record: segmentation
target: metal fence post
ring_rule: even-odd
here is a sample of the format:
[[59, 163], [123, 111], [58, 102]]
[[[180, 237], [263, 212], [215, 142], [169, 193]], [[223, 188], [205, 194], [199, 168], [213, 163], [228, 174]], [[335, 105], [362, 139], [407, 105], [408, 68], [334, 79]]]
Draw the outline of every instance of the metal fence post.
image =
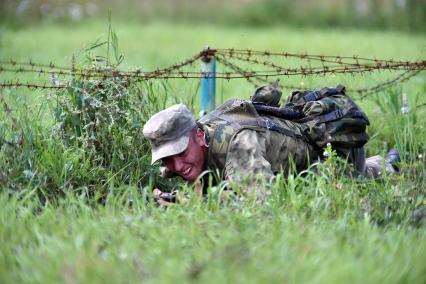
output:
[[204, 54], [201, 58], [201, 70], [202, 74], [201, 83], [201, 97], [200, 101], [201, 105], [200, 110], [200, 116], [204, 115], [215, 108], [216, 88], [216, 61], [214, 55], [208, 47], [204, 50]]

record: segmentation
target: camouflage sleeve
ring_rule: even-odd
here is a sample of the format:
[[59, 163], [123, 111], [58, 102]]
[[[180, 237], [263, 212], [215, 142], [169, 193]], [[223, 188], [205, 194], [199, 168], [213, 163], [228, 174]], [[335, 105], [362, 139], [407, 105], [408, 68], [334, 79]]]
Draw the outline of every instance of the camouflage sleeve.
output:
[[259, 132], [249, 129], [245, 129], [235, 135], [229, 146], [225, 166], [225, 177], [231, 184], [235, 184], [243, 192], [263, 200], [266, 196], [270, 195], [269, 184], [274, 175], [271, 169], [271, 164], [265, 159], [266, 149], [266, 132]]

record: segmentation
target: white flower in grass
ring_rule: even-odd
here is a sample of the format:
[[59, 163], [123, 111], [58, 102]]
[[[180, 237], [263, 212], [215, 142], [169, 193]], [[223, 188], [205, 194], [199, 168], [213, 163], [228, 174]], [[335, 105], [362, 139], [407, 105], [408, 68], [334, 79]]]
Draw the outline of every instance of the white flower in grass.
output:
[[401, 113], [406, 114], [409, 112], [410, 112], [410, 107], [409, 107], [406, 93], [403, 93], [403, 101], [401, 109]]
[[326, 157], [328, 157], [330, 155], [331, 147], [331, 143], [328, 142], [326, 145], [326, 148], [324, 152], [323, 151], [323, 156]]
[[32, 180], [34, 178], [35, 174], [35, 173], [28, 169], [29, 170], [24, 170], [23, 172], [25, 176], [28, 180]]

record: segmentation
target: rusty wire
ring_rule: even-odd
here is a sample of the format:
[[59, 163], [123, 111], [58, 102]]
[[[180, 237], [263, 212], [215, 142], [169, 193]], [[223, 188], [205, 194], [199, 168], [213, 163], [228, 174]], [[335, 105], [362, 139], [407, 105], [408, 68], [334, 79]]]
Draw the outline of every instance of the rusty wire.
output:
[[[229, 48], [231, 49], [207, 49], [194, 56], [198, 58], [202, 56], [215, 56], [220, 55], [231, 58], [238, 56], [248, 58], [256, 56], [268, 56], [266, 57], [276, 56], [290, 58], [295, 58], [305, 60], [311, 60], [323, 62], [352, 65], [360, 61], [366, 61], [384, 64], [402, 63], [406, 61], [400, 61], [381, 59], [360, 57], [356, 55], [350, 56], [343, 56], [325, 55], [301, 53], [277, 52], [249, 50], [250, 49], [243, 50], [235, 49]], [[55, 65], [52, 61], [48, 64], [41, 63], [37, 63], [31, 60], [27, 62], [10, 59], [8, 60], [0, 60], [0, 65], [25, 66], [29, 66], [35, 68], [37, 67], [66, 70], [73, 70], [69, 67], [62, 67]], [[349, 60], [352, 62], [345, 61], [343, 60]]]
[[407, 62], [405, 61], [399, 61], [382, 59], [372, 58], [359, 57], [358, 55], [348, 56], [339, 56], [318, 54], [296, 53], [282, 52], [260, 51], [253, 50], [247, 49], [234, 49], [216, 49], [211, 51], [212, 53], [214, 50], [215, 55], [220, 54], [226, 55], [232, 58], [237, 55], [243, 55], [249, 58], [255, 56], [264, 56], [268, 57], [273, 56], [288, 58], [307, 59], [325, 62], [343, 64], [351, 64], [350, 62], [346, 62], [343, 60], [349, 60], [356, 63], [362, 61], [389, 64]]
[[369, 95], [377, 93], [381, 91], [383, 91], [393, 86], [404, 82], [407, 81], [418, 74], [421, 70], [414, 70], [416, 71], [408, 70], [393, 78], [382, 83], [381, 83], [369, 88], [366, 88], [356, 89], [352, 91], [356, 92], [360, 94], [360, 99], [364, 99], [365, 98]]
[[420, 104], [416, 106], [416, 109], [419, 109], [423, 107], [426, 107], [426, 102], [421, 104]]
[[[383, 82], [372, 87], [367, 88], [353, 89], [348, 88], [347, 91], [359, 93], [360, 99], [364, 99], [367, 96], [378, 92], [383, 91], [395, 85], [406, 81], [418, 74], [422, 70], [406, 70], [406, 71], [389, 80]], [[251, 83], [257, 87], [258, 85], [250, 76], [252, 73], [249, 71], [243, 69], [232, 63], [221, 55], [215, 57], [223, 64], [231, 69], [241, 73], [244, 76], [246, 76], [247, 81]], [[305, 90], [308, 88], [301, 88], [297, 86], [286, 86], [279, 84], [280, 88], [291, 89], [296, 90], [294, 89]], [[254, 78], [259, 82], [266, 83], [271, 83], [271, 81], [268, 81], [267, 78], [259, 77]], [[268, 65], [264, 63], [266, 62], [250, 61], [258, 64]], [[269, 65], [271, 67], [279, 67], [276, 65]], [[237, 58], [234, 55], [233, 58]]]
[[[232, 63], [221, 56], [216, 56], [217, 61], [222, 63], [225, 67], [226, 66], [240, 74], [250, 74], [250, 71], [245, 70]], [[247, 77], [246, 80], [257, 88], [258, 87], [260, 86], [260, 83], [267, 84], [271, 84], [272, 82], [273, 81], [269, 81], [267, 77], [262, 77], [259, 76], [255, 77]], [[292, 85], [283, 85], [281, 82], [278, 86], [282, 89], [289, 89], [294, 90], [299, 88], [300, 90], [300, 87]]]
[[[216, 72], [216, 78], [229, 79], [264, 77], [291, 76], [298, 75], [307, 76], [316, 75], [339, 74], [353, 74], [384, 70], [398, 71], [399, 70], [426, 70], [426, 61], [419, 61], [417, 62], [400, 62], [386, 65], [380, 64], [340, 65], [326, 65], [314, 67], [305, 67], [287, 68], [271, 63], [271, 67], [277, 68], [274, 70], [258, 70], [248, 71], [241, 68], [231, 68], [234, 72]], [[80, 76], [84, 78], [100, 78], [117, 77], [140, 78], [146, 80], [154, 78], [161, 78], [165, 79], [176, 78], [203, 78], [207, 76], [204, 72], [188, 71], [178, 70], [185, 66], [193, 63], [197, 59], [189, 59], [191, 60], [162, 69], [147, 72], [143, 72], [139, 70], [131, 71], [125, 71], [108, 68], [102, 69], [98, 68], [94, 69], [78, 69], [74, 70], [66, 69], [61, 69], [27, 68], [21, 66], [17, 67], [2, 67], [0, 64], [0, 72], [19, 73], [54, 74], [59, 76], [74, 75]], [[227, 62], [229, 68], [230, 62], [223, 57], [217, 56], [223, 63]]]
[[[195, 55], [182, 62], [169, 66], [165, 68], [147, 72], [142, 72], [141, 70], [125, 71], [120, 70], [109, 67], [101, 68], [102, 67], [95, 68], [79, 69], [75, 68], [59, 67], [51, 63], [49, 64], [37, 64], [30, 61], [30, 63], [11, 61], [0, 61], [0, 72], [15, 73], [36, 73], [40, 75], [48, 75], [65, 76], [69, 75], [76, 76], [80, 76], [83, 78], [105, 78], [116, 77], [139, 78], [145, 80], [161, 77], [167, 77], [168, 74], [172, 74], [176, 77], [182, 77], [182, 71], [174, 72], [173, 71], [178, 70], [185, 66], [190, 65], [200, 58], [201, 54]], [[201, 72], [184, 72], [191, 75], [193, 73], [198, 75]], [[1, 65], [8, 65], [12, 67], [4, 67]]]
[[[308, 54], [304, 53], [298, 54], [294, 53], [230, 49], [205, 49], [199, 53], [181, 62], [162, 69], [147, 72], [139, 70], [121, 70], [111, 67], [99, 68], [77, 69], [73, 60], [72, 68], [54, 65], [53, 63], [43, 64], [32, 62], [20, 62], [12, 60], [0, 61], [0, 73], [35, 73], [52, 77], [71, 76], [78, 76], [84, 79], [97, 78], [102, 79], [118, 77], [132, 79], [136, 81], [144, 81], [152, 79], [199, 79], [211, 75], [203, 72], [183, 70], [184, 67], [191, 66], [196, 60], [213, 56], [229, 70], [223, 72], [217, 72], [215, 77], [228, 80], [243, 78], [257, 87], [261, 83], [270, 83], [272, 78], [280, 76], [292, 76], [296, 75], [305, 76], [324, 76], [328, 74], [361, 74], [369, 72], [388, 70], [393, 71], [405, 71], [394, 78], [372, 87], [350, 90], [361, 94], [360, 98], [381, 91], [394, 85], [406, 81], [426, 68], [426, 60], [412, 61], [401, 61], [366, 58], [355, 56], [339, 56]], [[54, 84], [30, 82], [22, 82], [18, 80], [0, 82], [0, 87], [26, 87], [32, 89], [57, 89], [66, 88], [68, 84]], [[300, 66], [291, 68], [275, 63], [268, 58], [272, 57], [291, 58], [306, 61], [309, 66]], [[248, 70], [237, 64], [244, 63], [263, 68], [263, 70]], [[279, 85], [281, 88], [295, 89], [299, 87]], [[319, 62], [320, 66], [312, 66], [310, 61]]]
[[12, 87], [14, 88], [18, 88], [22, 87], [35, 90], [36, 89], [46, 90], [51, 89], [63, 89], [68, 87], [65, 85], [51, 85], [46, 83], [40, 84], [42, 83], [24, 82], [19, 82], [21, 81], [0, 81], [0, 88], [8, 88]]

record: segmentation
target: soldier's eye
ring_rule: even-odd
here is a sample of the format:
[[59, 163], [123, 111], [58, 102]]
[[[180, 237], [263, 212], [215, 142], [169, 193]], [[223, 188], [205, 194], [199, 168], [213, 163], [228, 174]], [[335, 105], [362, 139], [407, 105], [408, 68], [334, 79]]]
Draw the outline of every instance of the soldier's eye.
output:
[[182, 152], [177, 155], [179, 157], [184, 157], [186, 155], [187, 151], [188, 150], [186, 150]]

